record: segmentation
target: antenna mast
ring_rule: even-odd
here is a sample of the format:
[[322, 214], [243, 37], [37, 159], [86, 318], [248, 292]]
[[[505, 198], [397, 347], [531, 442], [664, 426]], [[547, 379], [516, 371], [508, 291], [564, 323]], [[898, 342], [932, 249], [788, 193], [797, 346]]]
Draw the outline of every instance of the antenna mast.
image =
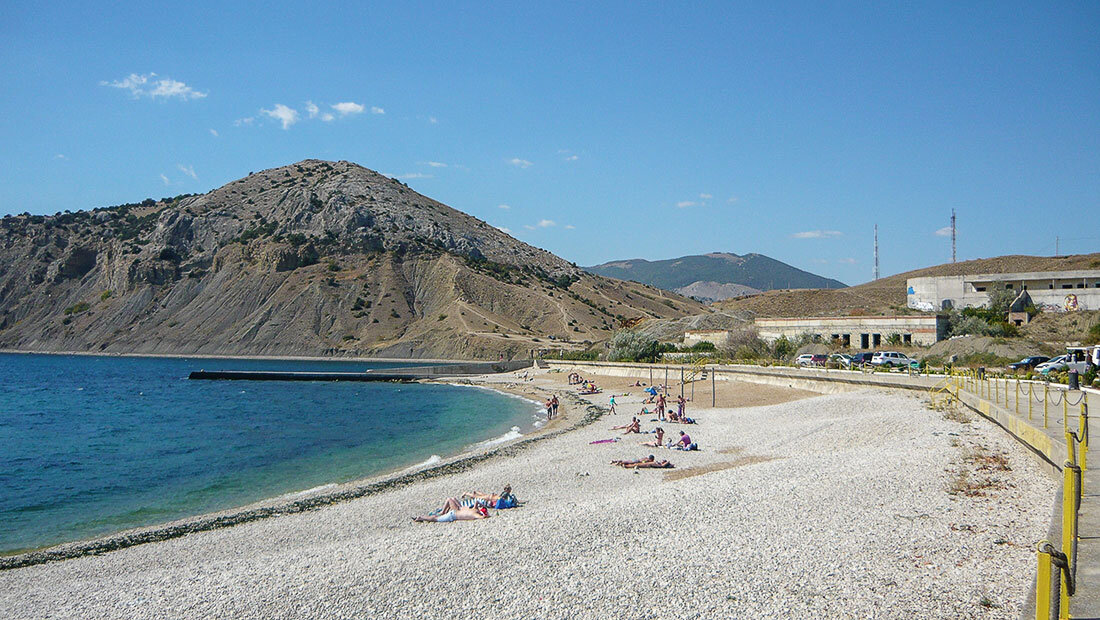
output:
[[951, 218], [951, 229], [952, 251], [952, 263], [956, 263], [956, 217], [954, 208], [953, 207]]
[[879, 251], [878, 247], [877, 224], [874, 224], [874, 260], [873, 279], [875, 280], [879, 279]]

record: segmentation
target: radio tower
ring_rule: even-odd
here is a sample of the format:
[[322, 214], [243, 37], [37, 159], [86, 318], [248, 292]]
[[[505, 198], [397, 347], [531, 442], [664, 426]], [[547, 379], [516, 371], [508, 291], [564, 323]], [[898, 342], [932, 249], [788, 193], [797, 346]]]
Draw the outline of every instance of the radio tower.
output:
[[956, 217], [954, 208], [953, 207], [951, 218], [951, 230], [952, 252], [952, 263], [956, 263]]
[[873, 279], [875, 280], [879, 279], [879, 252], [878, 247], [877, 228], [877, 224], [875, 224], [874, 229], [874, 258]]

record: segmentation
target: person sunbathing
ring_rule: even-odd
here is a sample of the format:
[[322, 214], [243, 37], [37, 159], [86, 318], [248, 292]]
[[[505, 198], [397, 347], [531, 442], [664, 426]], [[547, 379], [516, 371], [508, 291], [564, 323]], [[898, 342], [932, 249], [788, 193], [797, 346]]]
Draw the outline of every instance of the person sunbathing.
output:
[[664, 432], [661, 427], [657, 427], [654, 432], [655, 432], [656, 436], [655, 440], [652, 442], [643, 443], [642, 446], [663, 447], [663, 442]]
[[636, 427], [640, 427], [640, 420], [636, 417], [632, 417], [631, 422], [625, 425], [616, 426], [611, 428], [610, 430], [615, 430], [628, 429]]
[[501, 494], [486, 494], [475, 491], [463, 493], [462, 499], [471, 499], [482, 502], [492, 508], [501, 509], [513, 508], [519, 505], [519, 501], [512, 493], [511, 485], [506, 485]]
[[660, 461], [652, 461], [633, 464], [625, 464], [621, 466], [629, 469], [650, 468], [675, 468], [668, 460], [662, 460]]
[[481, 505], [474, 507], [463, 506], [460, 500], [453, 498], [449, 498], [440, 510], [428, 515], [413, 517], [413, 520], [417, 522], [452, 522], [458, 520], [472, 520], [489, 518], [488, 510], [485, 506]]
[[642, 459], [630, 460], [614, 460], [609, 463], [613, 465], [618, 465], [624, 467], [630, 466], [634, 466], [642, 463], [653, 462], [655, 458], [654, 455], [650, 455], [647, 457]]

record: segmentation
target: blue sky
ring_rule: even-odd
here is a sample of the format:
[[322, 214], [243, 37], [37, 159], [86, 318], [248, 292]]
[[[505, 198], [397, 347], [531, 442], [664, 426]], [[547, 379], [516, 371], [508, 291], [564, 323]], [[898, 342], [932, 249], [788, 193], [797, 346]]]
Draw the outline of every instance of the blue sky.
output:
[[51, 213], [209, 190], [254, 171], [311, 158], [352, 161], [402, 179], [418, 191], [510, 231], [515, 237], [581, 264], [636, 257], [658, 259], [711, 251], [758, 252], [851, 284], [869, 280], [872, 266], [872, 226], [878, 223], [883, 275], [950, 261], [950, 239], [942, 235], [953, 207], [958, 211], [960, 260], [1014, 253], [1053, 254], [1056, 235], [1063, 253], [1100, 251], [1100, 2], [1029, 3], [556, 3], [543, 7], [486, 3], [259, 3], [242, 7], [200, 0], [169, 5], [5, 2], [0, 7], [0, 213]]

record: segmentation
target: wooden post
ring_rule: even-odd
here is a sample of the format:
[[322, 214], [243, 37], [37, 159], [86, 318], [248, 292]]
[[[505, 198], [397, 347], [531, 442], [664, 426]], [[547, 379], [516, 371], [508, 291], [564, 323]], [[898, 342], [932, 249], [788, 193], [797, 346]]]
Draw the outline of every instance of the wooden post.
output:
[[685, 377], [684, 368], [681, 364], [681, 381], [680, 396], [683, 397], [684, 395], [684, 389]]
[[711, 373], [712, 393], [712, 409], [716, 406], [715, 404], [716, 400], [715, 383], [715, 379], [713, 369]]

